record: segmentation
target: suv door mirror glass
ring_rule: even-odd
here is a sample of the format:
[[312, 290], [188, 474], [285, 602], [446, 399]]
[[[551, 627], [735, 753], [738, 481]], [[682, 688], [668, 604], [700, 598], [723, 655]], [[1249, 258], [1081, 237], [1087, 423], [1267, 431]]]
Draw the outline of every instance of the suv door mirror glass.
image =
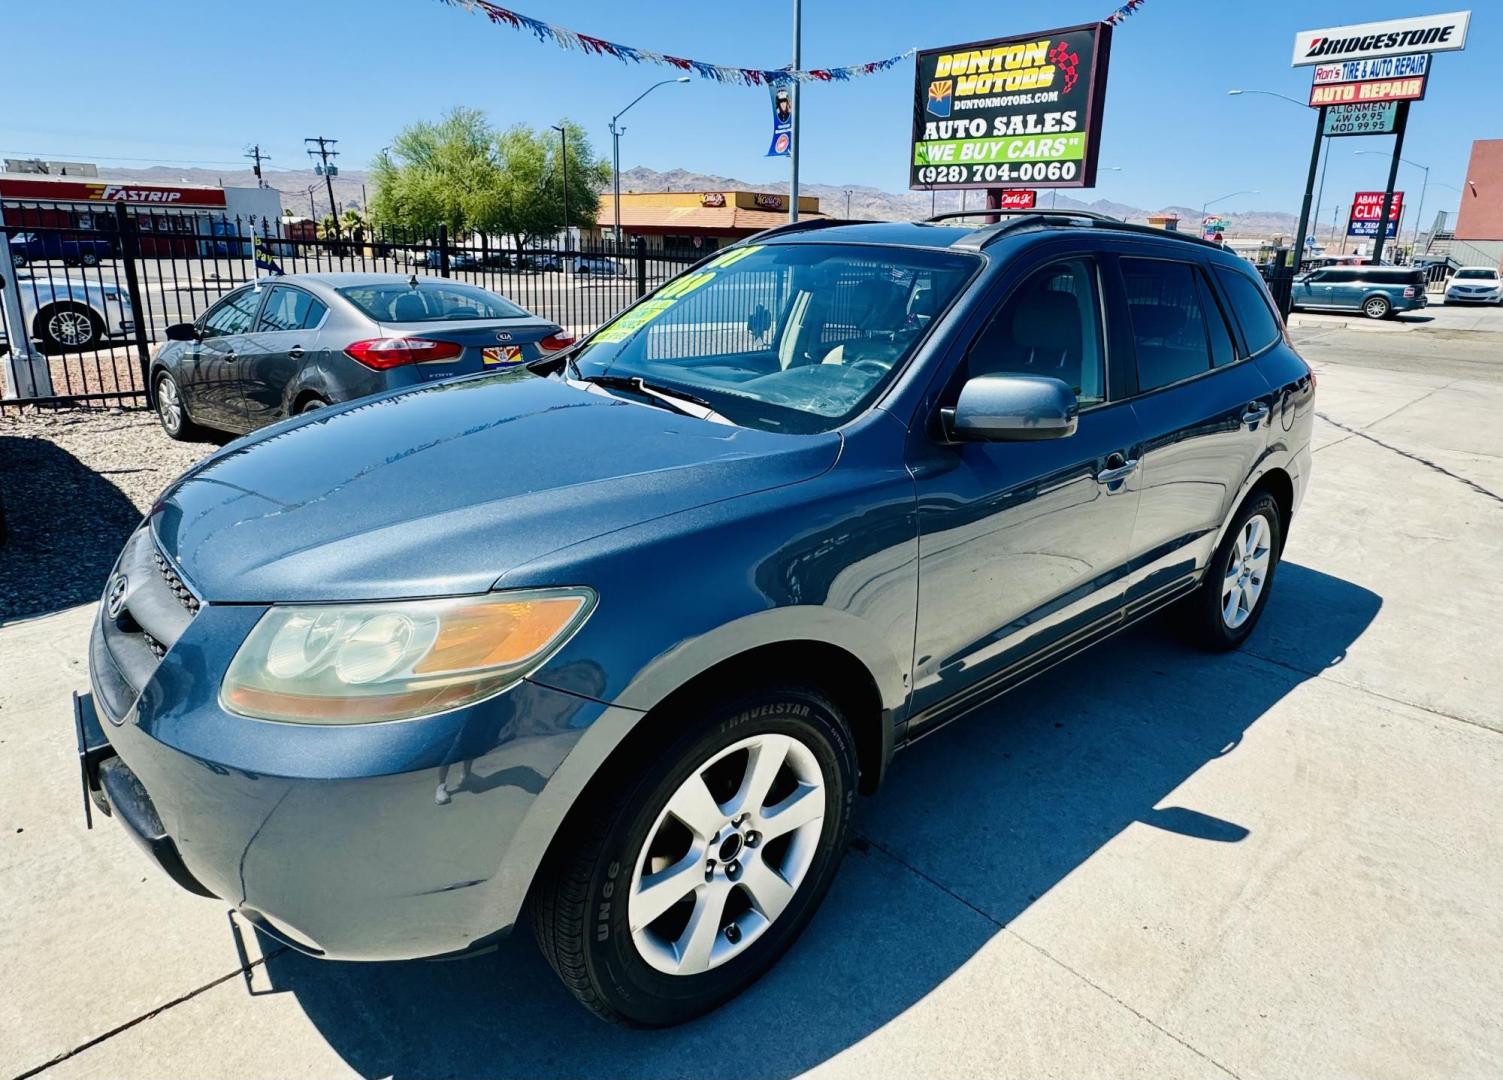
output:
[[962, 387], [954, 408], [941, 410], [947, 436], [956, 441], [1030, 441], [1065, 437], [1073, 434], [1077, 428], [1079, 405], [1074, 391], [1062, 381], [1053, 377], [1018, 375], [979, 375], [968, 380]]
[[198, 339], [198, 332], [193, 323], [178, 323], [169, 325], [165, 330], [165, 335], [168, 340], [175, 341], [194, 341]]

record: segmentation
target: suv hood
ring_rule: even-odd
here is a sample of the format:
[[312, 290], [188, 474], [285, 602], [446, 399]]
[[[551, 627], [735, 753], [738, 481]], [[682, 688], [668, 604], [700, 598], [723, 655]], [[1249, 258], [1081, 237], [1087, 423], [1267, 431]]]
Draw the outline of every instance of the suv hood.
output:
[[721, 425], [590, 392], [521, 371], [436, 384], [359, 401], [271, 426], [208, 457], [167, 489], [149, 515], [157, 542], [203, 599], [210, 602], [283, 602], [432, 596], [486, 591], [505, 572], [560, 548], [660, 516], [815, 477], [835, 464], [840, 435], [787, 436]]

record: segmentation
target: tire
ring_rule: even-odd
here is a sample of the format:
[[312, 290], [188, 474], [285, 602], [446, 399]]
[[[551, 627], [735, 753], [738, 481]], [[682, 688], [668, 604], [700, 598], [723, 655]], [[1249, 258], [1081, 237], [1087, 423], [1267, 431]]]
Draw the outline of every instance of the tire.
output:
[[328, 406], [329, 402], [317, 397], [312, 397], [307, 400], [298, 408], [297, 413], [299, 415], [305, 414]]
[[1391, 304], [1386, 298], [1379, 296], [1369, 297], [1363, 304], [1362, 311], [1366, 317], [1377, 320], [1387, 318], [1391, 312]]
[[155, 378], [153, 399], [159, 421], [165, 433], [171, 438], [178, 441], [188, 441], [198, 437], [203, 430], [190, 419], [180, 388], [171, 374], [162, 370]]
[[17, 268], [25, 268], [29, 263], [29, 257], [23, 252], [17, 251], [13, 251], [12, 256], [13, 265]]
[[100, 259], [97, 253], [90, 251], [81, 254], [79, 260], [82, 266], [87, 267], [94, 267], [99, 265]]
[[[1186, 607], [1186, 629], [1193, 643], [1209, 651], [1227, 651], [1238, 647], [1250, 636], [1266, 606], [1280, 558], [1286, 524], [1277, 500], [1267, 492], [1258, 492], [1239, 509], [1206, 571], [1204, 579]], [[1246, 557], [1249, 537], [1253, 545], [1253, 558]], [[1261, 526], [1249, 526], [1256, 519], [1261, 519]]]
[[[836, 706], [811, 689], [787, 687], [758, 690], [684, 715], [670, 729], [682, 732], [671, 744], [610, 773], [555, 842], [532, 898], [532, 923], [540, 948], [555, 971], [583, 1005], [608, 1021], [651, 1027], [669, 1026], [706, 1013], [743, 991], [771, 967], [803, 930], [830, 886], [848, 840], [857, 769], [854, 741]], [[755, 761], [782, 753], [771, 789], [751, 782]], [[767, 802], [742, 793], [768, 789], [773, 809], [797, 813], [780, 835], [772, 836], [776, 816], [763, 814]], [[656, 890], [642, 889], [656, 875]]]
[[69, 351], [78, 351], [96, 347], [103, 341], [105, 326], [99, 314], [86, 305], [75, 302], [63, 302], [50, 305], [38, 313], [35, 322], [35, 330], [43, 352], [53, 355]]

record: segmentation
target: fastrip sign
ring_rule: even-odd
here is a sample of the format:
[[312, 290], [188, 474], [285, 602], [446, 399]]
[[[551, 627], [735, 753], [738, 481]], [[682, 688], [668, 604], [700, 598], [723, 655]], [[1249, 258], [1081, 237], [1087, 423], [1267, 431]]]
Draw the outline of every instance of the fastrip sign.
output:
[[1291, 66], [1297, 67], [1409, 53], [1456, 51], [1464, 49], [1470, 15], [1470, 11], [1463, 11], [1304, 31], [1296, 33]]

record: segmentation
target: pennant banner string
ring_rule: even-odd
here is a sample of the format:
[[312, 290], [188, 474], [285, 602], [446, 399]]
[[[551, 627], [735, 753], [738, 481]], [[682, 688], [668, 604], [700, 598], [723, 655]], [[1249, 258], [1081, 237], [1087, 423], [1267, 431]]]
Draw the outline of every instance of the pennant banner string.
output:
[[[787, 83], [844, 82], [889, 70], [917, 52], [911, 48], [892, 57], [849, 66], [803, 70], [789, 68], [761, 69], [734, 67], [674, 56], [605, 40], [541, 21], [500, 6], [487, 0], [440, 0], [445, 4], [485, 16], [491, 22], [530, 32], [539, 42], [555, 44], [564, 50], [611, 57], [626, 63], [648, 63], [671, 67], [715, 82], [754, 87]], [[1115, 27], [1136, 12], [1147, 0], [1128, 0], [1102, 20]]]

